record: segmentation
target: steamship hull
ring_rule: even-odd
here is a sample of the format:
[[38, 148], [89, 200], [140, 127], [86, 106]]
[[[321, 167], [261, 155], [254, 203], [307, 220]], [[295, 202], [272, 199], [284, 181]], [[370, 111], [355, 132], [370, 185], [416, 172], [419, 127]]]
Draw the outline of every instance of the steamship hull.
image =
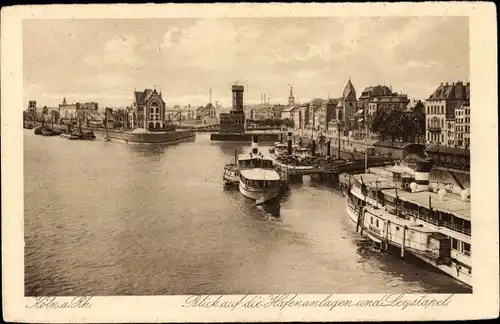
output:
[[244, 196], [251, 199], [256, 201], [256, 203], [261, 204], [272, 200], [279, 196], [280, 190], [279, 188], [267, 189], [258, 188], [247, 186], [240, 181], [239, 186], [240, 193]]
[[[468, 270], [472, 269], [469, 265], [470, 260], [462, 260], [455, 254], [451, 252], [451, 256], [443, 260], [423, 249], [414, 248], [406, 246], [404, 247], [405, 255], [409, 255], [446, 274], [466, 285], [472, 288], [472, 277]], [[363, 222], [360, 226], [363, 226], [363, 234], [376, 244], [382, 244], [385, 239], [383, 229], [378, 230], [374, 225], [370, 224], [369, 220], [365, 218]], [[348, 220], [356, 227], [360, 213], [360, 208], [350, 204], [346, 199], [346, 205]], [[387, 241], [388, 247], [388, 251], [392, 252], [397, 255], [401, 252], [402, 243], [391, 238]], [[438, 233], [442, 232], [439, 227], [433, 227], [418, 221], [409, 229], [417, 229], [416, 233], [418, 234], [420, 228], [427, 228], [427, 231]], [[384, 218], [380, 218], [381, 221], [387, 221], [397, 216], [389, 214], [392, 217]], [[392, 227], [399, 225], [403, 228], [402, 224], [392, 223]], [[396, 232], [393, 227], [392, 232]], [[410, 237], [407, 237], [407, 243]]]
[[[404, 248], [405, 253], [420, 260], [465, 284], [472, 287], [472, 269], [469, 255], [457, 250], [457, 247], [452, 248], [453, 244], [457, 245], [459, 250], [463, 244], [470, 244], [470, 231], [467, 235], [463, 230], [451, 228], [445, 224], [428, 220], [429, 210], [419, 197], [424, 195], [427, 200], [432, 194], [438, 202], [437, 194], [423, 190], [429, 187], [429, 173], [430, 169], [428, 165], [416, 165], [413, 182], [418, 186], [412, 185], [416, 192], [408, 191], [403, 191], [398, 195], [393, 183], [391, 188], [380, 186], [380, 184], [391, 186], [391, 180], [383, 179], [379, 176], [366, 174], [354, 176], [354, 181], [347, 191], [346, 196], [346, 208], [348, 220], [356, 227], [364, 204], [369, 208], [381, 211], [377, 222], [375, 217], [368, 219], [362, 217], [359, 221], [359, 226], [363, 226], [363, 234], [376, 243], [386, 242], [391, 249], [397, 252]], [[407, 232], [407, 240], [411, 240], [425, 232], [432, 232], [435, 237], [443, 236], [449, 243], [443, 244], [444, 254], [438, 256], [429, 254], [429, 246], [421, 247], [417, 249], [409, 246], [402, 246], [401, 239], [387, 238], [384, 230], [394, 234], [402, 231], [404, 225], [411, 226], [411, 233]], [[393, 197], [409, 204], [419, 204], [420, 213], [415, 214], [406, 209], [399, 210], [399, 207], [394, 207]], [[374, 192], [381, 192], [384, 198], [376, 200]], [[380, 225], [386, 222], [393, 225], [390, 230]], [[368, 190], [363, 193], [362, 186], [367, 185]], [[422, 246], [428, 244], [428, 240], [422, 240]], [[377, 188], [369, 183], [376, 183]]]
[[197, 133], [189, 131], [171, 131], [161, 132], [139, 133], [115, 130], [93, 129], [93, 131], [97, 139], [108, 139], [112, 141], [130, 144], [172, 144], [195, 139]]

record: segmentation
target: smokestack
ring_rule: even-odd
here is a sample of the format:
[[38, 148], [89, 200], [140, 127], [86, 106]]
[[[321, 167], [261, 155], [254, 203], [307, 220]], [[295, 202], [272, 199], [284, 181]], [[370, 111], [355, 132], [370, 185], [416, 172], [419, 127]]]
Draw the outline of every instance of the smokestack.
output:
[[424, 161], [420, 161], [416, 162], [415, 173], [414, 171], [416, 185], [415, 192], [428, 191], [429, 189], [429, 173], [432, 167], [432, 160], [428, 160]]
[[258, 140], [257, 135], [253, 135], [252, 138], [252, 152], [253, 154], [257, 154], [258, 152]]
[[264, 103], [268, 102], [266, 100], [266, 94], [262, 95], [264, 96]]
[[210, 104], [212, 104], [212, 89], [209, 90]]
[[292, 132], [288, 132], [287, 137], [287, 151], [288, 155], [291, 155], [292, 153]]

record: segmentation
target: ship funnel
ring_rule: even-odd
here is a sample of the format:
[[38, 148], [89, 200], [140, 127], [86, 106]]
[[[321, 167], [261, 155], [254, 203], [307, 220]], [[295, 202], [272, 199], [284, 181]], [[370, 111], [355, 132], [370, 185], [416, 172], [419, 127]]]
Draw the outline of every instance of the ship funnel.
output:
[[288, 132], [287, 137], [287, 151], [288, 155], [291, 155], [292, 153], [292, 132]]
[[258, 140], [257, 135], [253, 135], [252, 138], [252, 152], [253, 154], [257, 154], [258, 152]]
[[445, 196], [446, 196], [446, 190], [444, 189], [440, 189], [438, 192], [438, 194], [440, 201], [443, 201]]
[[415, 192], [428, 191], [429, 189], [429, 174], [432, 167], [432, 160], [427, 160], [423, 161], [420, 161], [416, 162], [416, 165], [414, 173], [415, 180], [416, 186], [414, 190], [412, 187], [412, 191]]
[[462, 201], [466, 201], [467, 199], [470, 195], [470, 191], [469, 189], [466, 189], [462, 190], [460, 194], [461, 198]]

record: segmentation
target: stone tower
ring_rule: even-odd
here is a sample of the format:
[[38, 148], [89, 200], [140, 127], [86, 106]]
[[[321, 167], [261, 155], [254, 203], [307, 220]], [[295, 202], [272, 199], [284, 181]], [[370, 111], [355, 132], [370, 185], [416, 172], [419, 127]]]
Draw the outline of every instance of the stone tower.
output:
[[356, 111], [357, 107], [357, 103], [356, 92], [352, 83], [350, 79], [349, 79], [344, 89], [342, 100], [343, 112], [343, 121], [344, 123], [349, 124], [350, 119]]
[[232, 104], [232, 111], [235, 112], [243, 112], [243, 99], [244, 87], [240, 85], [233, 85], [232, 88], [232, 93], [233, 97]]

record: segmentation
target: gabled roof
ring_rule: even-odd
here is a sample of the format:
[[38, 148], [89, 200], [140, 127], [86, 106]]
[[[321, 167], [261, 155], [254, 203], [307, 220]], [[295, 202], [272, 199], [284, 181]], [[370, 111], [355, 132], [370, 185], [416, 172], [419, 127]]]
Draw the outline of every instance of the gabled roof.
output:
[[156, 92], [156, 88], [155, 90], [147, 89], [143, 90], [145, 91], [134, 91], [134, 99], [136, 104], [139, 105], [143, 105], [149, 100], [152, 95], [152, 94]]
[[441, 83], [435, 91], [429, 96], [428, 100], [470, 100], [470, 83], [465, 83], [458, 81], [460, 82], [450, 84], [446, 83], [446, 84]]
[[351, 80], [349, 79], [344, 89], [343, 96], [344, 99], [348, 97], [350, 95], [356, 98], [356, 92], [353, 85], [352, 84]]
[[391, 95], [392, 93], [391, 89], [389, 87], [380, 85], [375, 85], [377, 86], [372, 86], [365, 88], [365, 89], [362, 93], [361, 98], [377, 97], [378, 96]]

